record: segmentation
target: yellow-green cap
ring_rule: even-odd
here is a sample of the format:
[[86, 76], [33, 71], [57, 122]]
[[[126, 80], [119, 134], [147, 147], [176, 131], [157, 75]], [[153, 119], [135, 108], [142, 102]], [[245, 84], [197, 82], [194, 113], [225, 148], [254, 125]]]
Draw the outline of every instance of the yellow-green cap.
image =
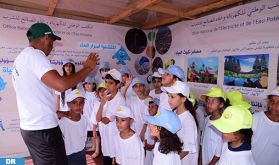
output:
[[228, 101], [229, 99], [230, 105], [237, 105], [242, 107], [246, 109], [252, 108], [251, 107], [251, 106], [246, 100], [242, 93], [236, 90], [232, 90], [232, 91], [227, 92], [227, 96], [226, 94]]
[[252, 115], [250, 111], [240, 106], [228, 106], [224, 111], [221, 117], [222, 118], [216, 119], [218, 120], [211, 121], [211, 124], [215, 126], [220, 132], [225, 133], [230, 133], [235, 132], [242, 129], [247, 129], [252, 128]]
[[190, 100], [191, 98], [192, 106], [194, 107], [196, 103], [196, 99], [194, 94], [190, 91], [189, 96]]
[[225, 92], [220, 88], [218, 87], [212, 87], [208, 92], [207, 94], [203, 94], [200, 96], [200, 100], [204, 102], [206, 101], [206, 97], [213, 97], [217, 98], [220, 97], [224, 99], [225, 102], [226, 100], [226, 96]]
[[98, 91], [100, 87], [101, 88], [107, 89], [105, 83], [103, 81], [102, 84], [101, 82], [97, 88]]

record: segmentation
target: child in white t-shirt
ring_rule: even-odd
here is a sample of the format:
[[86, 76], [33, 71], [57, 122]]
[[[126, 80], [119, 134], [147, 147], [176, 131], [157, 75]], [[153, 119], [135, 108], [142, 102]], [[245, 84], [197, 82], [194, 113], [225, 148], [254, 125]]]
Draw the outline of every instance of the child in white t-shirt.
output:
[[279, 87], [278, 87], [270, 93], [268, 95], [267, 107], [267, 111], [262, 111], [254, 114], [253, 117], [253, 124], [252, 128], [254, 133], [252, 137], [252, 153], [256, 163], [257, 164], [262, 165], [260, 164], [273, 165], [278, 165], [279, 163], [279, 159], [278, 155], [279, 151]]
[[107, 90], [100, 96], [101, 98], [100, 104], [96, 117], [96, 121], [99, 122], [101, 139], [101, 146], [103, 155], [103, 159], [104, 163], [102, 164], [112, 164], [113, 158], [115, 158], [117, 150], [116, 149], [115, 138], [114, 138], [117, 133], [117, 130], [114, 117], [113, 116], [119, 106], [124, 105], [125, 105], [125, 99], [118, 90], [120, 88], [121, 74], [120, 72], [115, 69], [110, 69], [112, 70], [108, 71], [105, 77], [105, 82]]
[[85, 78], [83, 85], [85, 93], [84, 95], [85, 97], [85, 102], [83, 110], [83, 114], [87, 121], [87, 135], [86, 146], [86, 150], [89, 151], [92, 149], [93, 149], [93, 142], [92, 138], [93, 130], [93, 124], [91, 121], [91, 117], [93, 110], [94, 103], [97, 98], [96, 97], [96, 92], [95, 94], [96, 86], [95, 80], [93, 76], [89, 76]]
[[100, 151], [100, 135], [99, 131], [100, 129], [99, 124], [96, 120], [96, 116], [100, 105], [100, 96], [103, 95], [106, 90], [106, 88], [105, 83], [101, 83], [97, 88], [96, 95], [97, 93], [97, 97], [94, 101], [93, 104], [93, 108], [91, 116], [91, 121], [93, 125], [93, 134], [94, 144], [95, 150], [93, 154], [91, 155], [93, 159], [97, 157], [99, 155]]
[[[168, 87], [170, 86], [177, 81], [185, 81], [185, 77], [184, 72], [182, 68], [176, 65], [172, 65], [167, 69], [160, 68], [159, 67], [158, 72], [162, 77], [162, 87]], [[168, 102], [168, 94], [166, 92], [162, 92], [160, 96], [160, 101], [159, 110], [162, 109], [171, 109]]]
[[116, 136], [117, 152], [116, 157], [116, 161], [118, 164], [125, 165], [144, 165], [144, 148], [142, 143], [139, 137], [130, 127], [132, 123], [134, 118], [132, 113], [130, 109], [128, 107], [124, 106], [120, 106], [115, 113], [116, 121], [116, 125], [119, 132]]
[[178, 117], [175, 113], [170, 110], [164, 109], [160, 109], [155, 116], [146, 116], [146, 120], [149, 124], [150, 130], [150, 134], [158, 139], [153, 150], [154, 152], [153, 165], [181, 165], [180, 157], [179, 154], [182, 150], [183, 143], [180, 140], [177, 134], [176, 134], [181, 128], [181, 123]]
[[201, 151], [200, 149], [201, 156], [199, 160], [199, 164], [208, 165], [208, 164], [212, 165], [217, 164], [218, 160], [219, 161], [222, 149], [223, 143], [222, 137], [222, 133], [213, 126], [210, 122], [218, 119], [221, 117], [224, 106], [225, 108], [226, 102], [226, 95], [224, 91], [221, 88], [217, 87], [212, 87], [208, 92], [207, 94], [203, 94], [200, 96], [200, 100], [204, 103], [207, 111], [210, 115], [205, 119], [205, 124], [204, 129], [202, 134]]
[[[142, 133], [144, 133], [144, 139], [145, 155], [145, 159], [144, 164], [147, 165], [152, 165], [153, 158], [154, 156], [153, 151], [155, 144], [156, 143], [158, 139], [155, 137], [151, 136], [150, 131], [150, 127], [147, 127], [147, 123], [144, 124], [144, 129]], [[148, 105], [149, 109], [148, 109], [150, 117], [151, 116], [155, 116], [157, 114], [160, 101], [158, 98], [153, 98], [155, 99], [150, 98], [148, 99], [146, 99], [146, 104]]]
[[[131, 85], [133, 89], [136, 94], [136, 96], [134, 96], [126, 97], [126, 105], [129, 106], [129, 107], [134, 115], [134, 117], [135, 121], [133, 122], [132, 127], [137, 134], [140, 135], [142, 131], [144, 123], [145, 123], [144, 119], [145, 115], [148, 115], [148, 105], [145, 104], [145, 100], [149, 97], [145, 95], [145, 85], [144, 80], [139, 77], [135, 77], [132, 81]], [[142, 140], [144, 134], [143, 134], [141, 138]]]
[[65, 100], [70, 110], [67, 115], [67, 117], [62, 117], [59, 121], [59, 126], [62, 132], [64, 140], [66, 152], [67, 158], [68, 156], [68, 161], [69, 165], [86, 165], [85, 147], [86, 135], [86, 130], [87, 124], [86, 119], [82, 114], [85, 99], [83, 95], [79, 90], [75, 89], [68, 95], [67, 96]]
[[222, 133], [223, 139], [225, 142], [223, 145], [222, 152], [219, 160], [218, 165], [255, 165], [251, 150], [251, 140], [253, 132], [251, 128], [252, 128], [252, 115], [250, 111], [240, 106], [230, 106], [225, 109], [221, 117], [217, 120], [211, 121], [211, 124], [217, 128]]
[[182, 127], [177, 133], [178, 136], [183, 143], [183, 148], [181, 152], [178, 154], [180, 154], [181, 164], [186, 165], [190, 165], [197, 164], [198, 162], [198, 143], [197, 126], [195, 117], [195, 111], [193, 107], [192, 103], [189, 98], [190, 88], [185, 82], [177, 81], [171, 86], [169, 87], [163, 87], [162, 89], [167, 92], [169, 97], [168, 102], [173, 111], [176, 113], [180, 120]]
[[110, 70], [110, 63], [106, 61], [101, 61], [103, 62], [99, 62], [98, 67], [98, 72], [95, 76], [95, 78], [97, 86], [98, 86], [103, 82], [104, 82], [105, 77], [106, 73]]
[[149, 93], [149, 95], [150, 97], [160, 99], [160, 96], [163, 91], [161, 90], [162, 82], [162, 77], [158, 72], [154, 72], [152, 75], [152, 84], [154, 89], [152, 89]]
[[126, 66], [122, 66], [120, 70], [122, 76], [121, 85], [120, 91], [121, 91], [122, 96], [127, 97], [136, 96], [135, 92], [133, 90], [131, 85], [130, 85], [132, 81], [132, 75], [130, 71]]

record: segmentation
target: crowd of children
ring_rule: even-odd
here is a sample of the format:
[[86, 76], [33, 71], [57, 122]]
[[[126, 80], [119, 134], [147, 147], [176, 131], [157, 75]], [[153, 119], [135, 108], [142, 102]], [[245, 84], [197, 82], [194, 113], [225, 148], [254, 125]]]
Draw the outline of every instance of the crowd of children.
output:
[[[179, 66], [173, 65], [166, 69], [160, 68], [152, 74], [152, 89], [148, 94], [145, 82], [141, 77], [133, 76], [127, 67], [123, 67], [119, 70], [110, 68], [109, 62], [100, 62], [99, 71], [96, 77], [89, 76], [82, 82], [83, 88], [77, 87], [68, 90], [63, 93], [57, 93], [57, 110], [67, 112], [58, 112], [60, 127], [63, 135], [69, 164], [86, 165], [85, 155], [87, 150], [94, 149], [93, 159], [103, 154], [103, 165], [119, 164], [124, 165], [210, 165], [218, 164], [223, 165], [279, 165], [278, 153], [279, 149], [279, 86], [267, 96], [267, 111], [250, 114], [251, 106], [240, 92], [235, 90], [226, 93], [219, 87], [213, 87], [205, 94], [196, 99], [185, 81], [184, 71]], [[73, 60], [64, 60], [63, 67], [64, 74], [70, 74], [75, 71]], [[198, 101], [204, 105], [204, 109], [198, 107]]]

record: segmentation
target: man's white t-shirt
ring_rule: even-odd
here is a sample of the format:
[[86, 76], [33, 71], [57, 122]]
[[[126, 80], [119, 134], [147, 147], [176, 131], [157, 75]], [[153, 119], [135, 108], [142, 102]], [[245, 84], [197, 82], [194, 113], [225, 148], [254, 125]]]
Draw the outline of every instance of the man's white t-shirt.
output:
[[160, 99], [160, 97], [161, 93], [157, 94], [155, 93], [155, 89], [153, 89], [149, 92], [149, 96], [153, 98], [154, 99], [155, 98]]
[[141, 100], [138, 96], [131, 96], [126, 98], [126, 104], [131, 110], [134, 116], [134, 121], [131, 126], [131, 128], [134, 128], [134, 130], [139, 136], [140, 134], [142, 129], [145, 122], [144, 116], [148, 115], [148, 107], [145, 103], [145, 100]]
[[184, 157], [181, 161], [181, 164], [184, 165], [190, 165], [197, 164], [198, 162], [198, 144], [197, 131], [197, 127], [194, 118], [189, 111], [186, 111], [181, 114], [178, 115], [179, 118], [181, 122], [182, 127], [177, 133], [178, 136], [183, 143], [183, 147], [182, 151], [187, 151], [190, 153]]
[[118, 132], [116, 125], [115, 120], [113, 117], [115, 113], [120, 106], [125, 105], [125, 100], [123, 96], [122, 96], [120, 92], [117, 92], [117, 93], [113, 99], [109, 101], [107, 101], [103, 108], [103, 112], [102, 116], [105, 117], [109, 118], [111, 122], [110, 122], [107, 124], [105, 124], [101, 122], [99, 122], [99, 129], [101, 137], [101, 144], [102, 152], [104, 156], [115, 157], [117, 149], [116, 150], [115, 136]]
[[79, 121], [74, 121], [68, 118], [64, 117], [62, 117], [59, 121], [59, 126], [63, 135], [65, 146], [66, 151], [66, 155], [70, 155], [81, 151], [85, 148], [85, 143], [87, 135], [86, 126], [87, 128], [87, 123], [85, 118], [82, 114], [81, 117]]
[[137, 134], [132, 135], [132, 136], [127, 139], [123, 139], [121, 138], [119, 132], [116, 136], [117, 151], [118, 153], [116, 157], [116, 161], [118, 164], [125, 165], [144, 165], [144, 149], [143, 144]]
[[252, 141], [252, 153], [254, 157], [254, 159], [257, 165], [265, 164], [268, 165], [278, 165], [279, 163], [279, 122], [274, 122], [269, 119], [265, 114], [263, 111], [261, 112], [255, 113], [253, 116], [253, 124], [252, 128], [253, 132]]
[[253, 158], [251, 151], [252, 150], [242, 151], [230, 151], [228, 147], [228, 143], [224, 143], [222, 149], [222, 153], [218, 163], [218, 165], [256, 165]]
[[168, 94], [166, 92], [162, 92], [160, 96], [160, 102], [158, 110], [165, 109], [171, 110], [170, 106], [168, 102]]
[[39, 130], [53, 128], [58, 125], [58, 119], [56, 113], [56, 101], [54, 95], [54, 91], [49, 87], [41, 81], [42, 76], [50, 70], [54, 70], [46, 56], [41, 50], [35, 49], [32, 47], [26, 47], [16, 58], [14, 64], [12, 72], [12, 78], [14, 87], [16, 94], [21, 129], [26, 130]]
[[208, 116], [205, 120], [205, 125], [202, 137], [202, 164], [204, 165], [208, 165], [214, 156], [220, 157], [221, 155], [223, 144], [222, 133], [215, 128], [211, 123], [210, 116]]
[[158, 141], [155, 145], [154, 149], [153, 150], [154, 152], [153, 165], [181, 165], [181, 162], [179, 154], [174, 152], [169, 152], [171, 153], [165, 154], [161, 153], [158, 149], [159, 147], [159, 143]]

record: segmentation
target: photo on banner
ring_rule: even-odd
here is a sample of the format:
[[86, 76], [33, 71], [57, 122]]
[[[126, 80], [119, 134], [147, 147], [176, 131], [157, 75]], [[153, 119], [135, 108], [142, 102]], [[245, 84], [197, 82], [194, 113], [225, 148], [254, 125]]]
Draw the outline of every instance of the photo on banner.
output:
[[225, 56], [224, 75], [224, 85], [232, 86], [236, 86], [254, 88], [258, 88], [267, 89], [268, 85], [268, 71], [269, 55], [267, 54], [261, 54], [259, 55], [249, 55], [229, 56]]
[[215, 57], [198, 57], [188, 58], [187, 77], [187, 81], [190, 82], [202, 83], [213, 84], [217, 84], [218, 68], [218, 61], [219, 61], [217, 56], [213, 56]]

